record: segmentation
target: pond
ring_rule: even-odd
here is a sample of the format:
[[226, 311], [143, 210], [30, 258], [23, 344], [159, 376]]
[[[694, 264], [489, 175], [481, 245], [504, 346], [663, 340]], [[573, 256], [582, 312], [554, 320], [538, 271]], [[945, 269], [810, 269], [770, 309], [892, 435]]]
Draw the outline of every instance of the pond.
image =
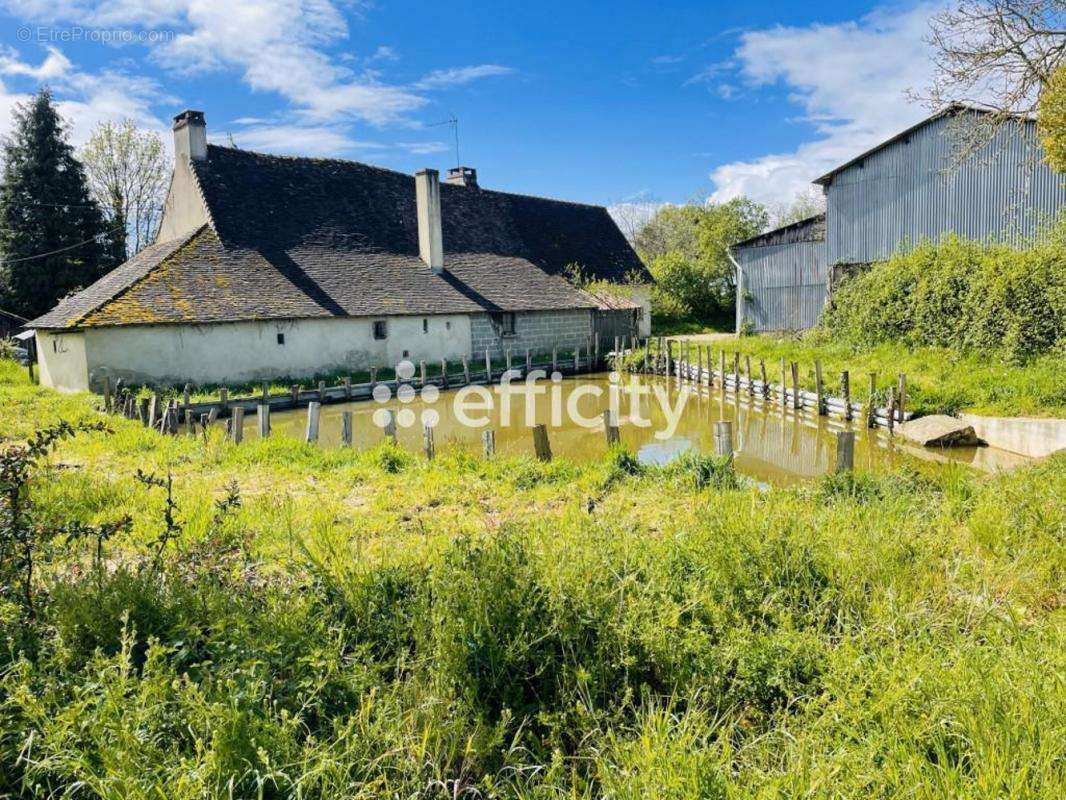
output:
[[[655, 376], [612, 377], [603, 374], [539, 380], [531, 386], [520, 380], [505, 388], [469, 387], [454, 392], [403, 386], [396, 397], [382, 385], [375, 400], [322, 406], [319, 444], [328, 447], [341, 445], [342, 411], [352, 411], [354, 447], [366, 449], [384, 440], [385, 410], [394, 412], [399, 444], [414, 451], [422, 449], [424, 421], [432, 424], [437, 449], [453, 444], [480, 454], [484, 429], [495, 430], [496, 452], [507, 455], [533, 455], [532, 424], [546, 424], [553, 455], [579, 461], [603, 459], [607, 446], [602, 414], [613, 402], [622, 442], [644, 463], [663, 464], [692, 449], [705, 453], [714, 452], [714, 424], [721, 420], [733, 421], [737, 471], [756, 479], [780, 485], [817, 477], [830, 471], [835, 465], [835, 433], [847, 428], [841, 419], [800, 414], [760, 399]], [[846, 426], [856, 432], [855, 469], [862, 470], [912, 457], [966, 463], [982, 470], [1007, 469], [1022, 463], [1025, 458], [991, 448], [961, 448], [933, 451], [908, 444], [882, 430], [868, 430], [861, 423]], [[303, 438], [306, 429], [307, 409], [273, 413], [272, 434]], [[256, 437], [255, 415], [246, 416], [245, 438]]]

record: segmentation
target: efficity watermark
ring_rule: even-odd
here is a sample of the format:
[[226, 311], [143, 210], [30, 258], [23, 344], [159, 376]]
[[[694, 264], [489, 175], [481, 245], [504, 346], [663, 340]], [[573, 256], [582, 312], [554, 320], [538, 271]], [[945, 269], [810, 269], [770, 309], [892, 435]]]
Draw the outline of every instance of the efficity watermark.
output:
[[[451, 417], [461, 426], [478, 429], [493, 425], [503, 428], [515, 426], [529, 427], [543, 422], [543, 412], [538, 410], [538, 398], [547, 398], [548, 422], [549, 427], [576, 426], [592, 430], [603, 428], [603, 410], [611, 411], [612, 418], [640, 428], [652, 428], [656, 423], [643, 413], [650, 403], [657, 405], [659, 413], [653, 415], [660, 427], [652, 433], [656, 439], [667, 440], [674, 436], [687, 404], [693, 394], [685, 389], [671, 394], [667, 386], [658, 383], [646, 384], [632, 374], [626, 382], [618, 372], [611, 372], [607, 383], [585, 383], [566, 388], [561, 373], [534, 368], [523, 378], [519, 371], [505, 371], [496, 385], [467, 385], [445, 396], [436, 385], [426, 384], [417, 389], [413, 381], [415, 365], [405, 360], [396, 369], [397, 386], [395, 398], [389, 384], [378, 384], [373, 391], [373, 399], [382, 406], [373, 413], [374, 425], [386, 429], [392, 422], [405, 429], [419, 422], [425, 427], [436, 427], [441, 422], [441, 412], [435, 407], [442, 402], [451, 402]], [[599, 409], [594, 417], [583, 412], [582, 405]], [[397, 411], [384, 407], [396, 399], [401, 406]], [[417, 399], [422, 408], [418, 414], [410, 407]]]
[[177, 34], [174, 30], [160, 29], [148, 30], [121, 28], [101, 28], [77, 26], [64, 27], [48, 26], [20, 26], [15, 33], [19, 42], [35, 42], [45, 44], [92, 43], [117, 45], [130, 44], [153, 44], [170, 42], [174, 40]]

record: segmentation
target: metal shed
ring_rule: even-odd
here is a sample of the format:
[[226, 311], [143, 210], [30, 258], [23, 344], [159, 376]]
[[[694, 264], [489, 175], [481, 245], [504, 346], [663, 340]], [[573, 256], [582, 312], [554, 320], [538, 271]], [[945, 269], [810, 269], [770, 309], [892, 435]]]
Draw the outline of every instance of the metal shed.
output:
[[828, 293], [828, 277], [825, 240], [826, 216], [822, 214], [763, 234], [739, 243], [732, 248], [732, 254], [738, 268], [737, 291], [737, 330], [741, 332], [748, 324], [755, 331], [795, 331], [811, 327], [817, 322]]
[[864, 265], [887, 259], [900, 247], [953, 233], [967, 239], [1018, 241], [1033, 236], [1052, 221], [1066, 202], [1066, 181], [1046, 165], [1033, 120], [1021, 119], [997, 127], [989, 143], [961, 159], [956, 126], [981, 123], [982, 111], [955, 105], [915, 125], [814, 181], [823, 187], [827, 202], [826, 244], [828, 265]]

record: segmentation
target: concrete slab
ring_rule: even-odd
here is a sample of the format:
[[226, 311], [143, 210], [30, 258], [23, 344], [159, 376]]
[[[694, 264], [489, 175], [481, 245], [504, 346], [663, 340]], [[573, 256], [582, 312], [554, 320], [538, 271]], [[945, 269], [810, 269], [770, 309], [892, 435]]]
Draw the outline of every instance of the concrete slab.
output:
[[931, 415], [903, 423], [897, 427], [897, 433], [907, 439], [923, 446], [932, 447], [973, 446], [981, 444], [973, 426], [956, 418], [944, 415]]

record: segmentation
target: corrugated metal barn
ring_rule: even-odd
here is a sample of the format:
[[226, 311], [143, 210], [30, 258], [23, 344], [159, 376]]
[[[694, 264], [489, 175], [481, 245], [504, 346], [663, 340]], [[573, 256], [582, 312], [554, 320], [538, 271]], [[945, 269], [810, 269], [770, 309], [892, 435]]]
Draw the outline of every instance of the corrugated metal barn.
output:
[[825, 303], [828, 277], [825, 242], [826, 215], [820, 215], [741, 242], [733, 248], [739, 271], [737, 286], [738, 332], [747, 322], [755, 330], [800, 330], [814, 325]]
[[[959, 161], [953, 126], [981, 117], [979, 111], [954, 106], [925, 120], [817, 179], [826, 195], [827, 207], [822, 248], [823, 279], [821, 302], [811, 298], [815, 284], [798, 265], [817, 262], [810, 240], [795, 241], [768, 251], [762, 240], [782, 232], [776, 231], [736, 245], [733, 251], [746, 291], [738, 294], [738, 331], [747, 321], [758, 331], [797, 330], [813, 325], [821, 308], [836, 279], [850, 267], [861, 267], [890, 257], [898, 248], [953, 233], [968, 239], [1017, 241], [1034, 235], [1051, 222], [1066, 203], [1066, 179], [1046, 166], [1033, 121], [1025, 120], [1001, 126], [987, 145]], [[797, 279], [787, 284], [789, 268]]]

